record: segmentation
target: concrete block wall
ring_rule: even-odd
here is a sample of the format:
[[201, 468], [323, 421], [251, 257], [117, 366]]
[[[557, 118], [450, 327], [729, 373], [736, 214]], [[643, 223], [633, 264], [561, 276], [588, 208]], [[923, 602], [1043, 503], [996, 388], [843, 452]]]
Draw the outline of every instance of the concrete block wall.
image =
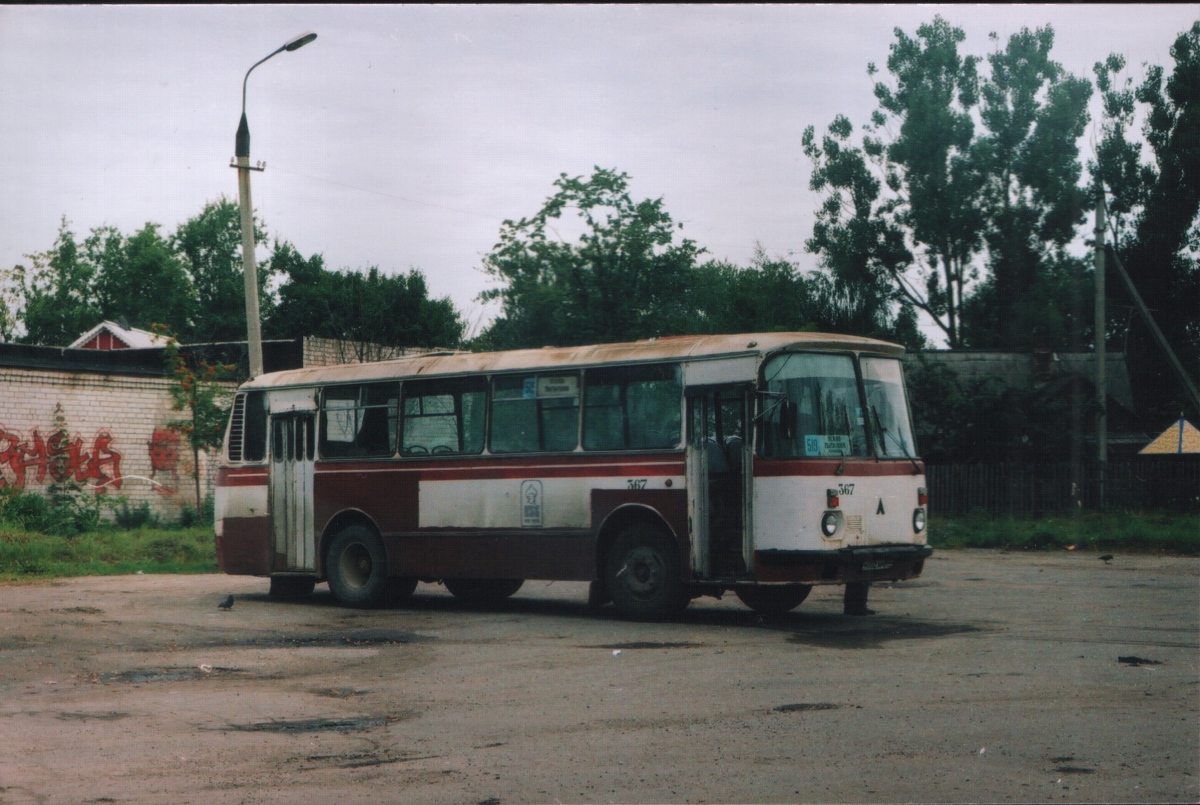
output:
[[[184, 506], [197, 506], [193, 469], [195, 462], [185, 436], [170, 429], [169, 422], [186, 418], [187, 413], [172, 410], [169, 379], [144, 376], [73, 372], [0, 367], [0, 487], [9, 486], [46, 494], [54, 482], [75, 483], [88, 493], [124, 498], [135, 508], [146, 502], [161, 519], [177, 520]], [[211, 494], [217, 463], [200, 454], [201, 496]]]

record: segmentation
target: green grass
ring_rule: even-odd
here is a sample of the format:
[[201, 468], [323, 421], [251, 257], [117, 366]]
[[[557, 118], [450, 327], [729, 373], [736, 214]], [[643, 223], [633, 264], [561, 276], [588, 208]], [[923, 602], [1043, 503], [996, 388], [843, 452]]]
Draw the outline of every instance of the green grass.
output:
[[1073, 546], [1077, 550], [1112, 551], [1200, 555], [1200, 516], [1180, 513], [1111, 511], [1107, 512], [1085, 512], [1073, 517], [1070, 513], [1057, 513], [1039, 517], [993, 517], [982, 513], [959, 517], [931, 516], [929, 526], [930, 544], [937, 548], [1003, 548], [1015, 550], [1061, 550]]
[[119, 575], [139, 572], [160, 574], [181, 573], [217, 573], [212, 526], [197, 526], [185, 528], [164, 528], [144, 527], [133, 529], [109, 527], [71, 536], [44, 534], [0, 523], [0, 580], [96, 575]]

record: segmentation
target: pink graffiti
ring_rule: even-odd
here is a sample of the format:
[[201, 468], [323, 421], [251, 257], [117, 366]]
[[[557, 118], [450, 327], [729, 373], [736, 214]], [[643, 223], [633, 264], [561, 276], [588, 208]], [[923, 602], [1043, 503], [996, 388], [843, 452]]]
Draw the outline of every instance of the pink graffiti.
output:
[[174, 487], [177, 481], [178, 472], [179, 448], [181, 438], [179, 432], [167, 427], [156, 428], [148, 445], [151, 467], [150, 478], [154, 479], [161, 473], [165, 479], [153, 487], [160, 495], [173, 495], [177, 491]]
[[[56, 431], [45, 440], [35, 428], [29, 440], [22, 440], [20, 434], [9, 432], [0, 426], [0, 489], [10, 485], [24, 489], [31, 470], [37, 483], [43, 483], [48, 475], [55, 482], [64, 482], [72, 479], [83, 482], [95, 481], [96, 492], [105, 492], [110, 487], [119, 489], [123, 483], [120, 466], [122, 454], [112, 448], [113, 437], [106, 431], [99, 432], [93, 440], [90, 451], [86, 450], [83, 439], [77, 435], [73, 440], [65, 431]], [[11, 470], [14, 478], [11, 482], [3, 471], [6, 467]]]

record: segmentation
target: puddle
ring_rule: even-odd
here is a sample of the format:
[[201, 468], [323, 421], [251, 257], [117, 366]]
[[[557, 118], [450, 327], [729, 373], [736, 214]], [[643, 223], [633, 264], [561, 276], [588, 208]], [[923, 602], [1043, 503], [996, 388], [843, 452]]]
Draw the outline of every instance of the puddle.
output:
[[843, 618], [828, 620], [823, 628], [817, 628], [793, 630], [789, 642], [817, 647], [854, 649], [877, 648], [892, 640], [928, 639], [983, 632], [983, 628], [972, 624], [925, 621], [912, 619], [884, 618], [855, 618], [851, 623]]
[[136, 684], [151, 682], [171, 682], [213, 678], [214, 677], [249, 673], [239, 668], [214, 666], [206, 670], [192, 666], [187, 667], [175, 667], [140, 669], [100, 674], [98, 680], [102, 683], [114, 682]]
[[76, 607], [53, 609], [49, 610], [50, 612], [59, 613], [86, 614], [103, 614], [104, 610], [99, 608], [87, 606], [76, 606]]
[[841, 705], [830, 703], [796, 703], [776, 706], [773, 710], [777, 712], [797, 712], [820, 711], [838, 709]]
[[1062, 765], [1055, 767], [1054, 771], [1066, 774], [1091, 774], [1095, 773], [1095, 769], [1079, 766]]
[[231, 725], [223, 729], [230, 731], [265, 732], [289, 734], [320, 732], [362, 732], [386, 725], [397, 719], [383, 717], [366, 717], [362, 718], [282, 720]]
[[634, 642], [581, 646], [584, 648], [618, 650], [657, 649], [692, 648], [704, 648], [704, 643], [686, 642], [662, 642], [638, 641]]
[[108, 712], [64, 712], [58, 713], [58, 718], [63, 720], [76, 721], [113, 721], [130, 717], [128, 713], [113, 711]]

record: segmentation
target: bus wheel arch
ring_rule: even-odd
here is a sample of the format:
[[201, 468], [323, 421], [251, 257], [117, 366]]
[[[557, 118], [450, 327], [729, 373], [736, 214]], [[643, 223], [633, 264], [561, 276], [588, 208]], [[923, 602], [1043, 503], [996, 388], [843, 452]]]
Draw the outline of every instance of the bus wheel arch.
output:
[[635, 522], [616, 535], [610, 544], [603, 567], [609, 593], [618, 612], [627, 617], [637, 620], [656, 620], [668, 617], [682, 610], [689, 600], [681, 572], [681, 552], [676, 541], [668, 531], [641, 520]]
[[681, 558], [689, 551], [685, 546], [679, 545], [679, 537], [659, 512], [646, 505], [632, 503], [617, 507], [608, 513], [596, 534], [596, 551], [595, 556], [596, 576], [602, 584], [607, 584], [607, 574], [608, 556], [612, 551], [612, 543], [627, 530], [638, 524], [645, 524], [659, 530], [673, 542]]
[[373, 519], [365, 513], [357, 509], [348, 509], [340, 512], [330, 519], [321, 533], [318, 555], [321, 561], [320, 570], [323, 577], [328, 577], [328, 562], [329, 550], [333, 542], [342, 530], [352, 525], [360, 525], [371, 530], [378, 536], [380, 531]]
[[391, 588], [388, 575], [386, 551], [378, 531], [356, 519], [345, 523], [334, 533], [326, 551], [325, 569], [330, 589], [340, 604], [361, 608], [378, 607], [387, 600]]

